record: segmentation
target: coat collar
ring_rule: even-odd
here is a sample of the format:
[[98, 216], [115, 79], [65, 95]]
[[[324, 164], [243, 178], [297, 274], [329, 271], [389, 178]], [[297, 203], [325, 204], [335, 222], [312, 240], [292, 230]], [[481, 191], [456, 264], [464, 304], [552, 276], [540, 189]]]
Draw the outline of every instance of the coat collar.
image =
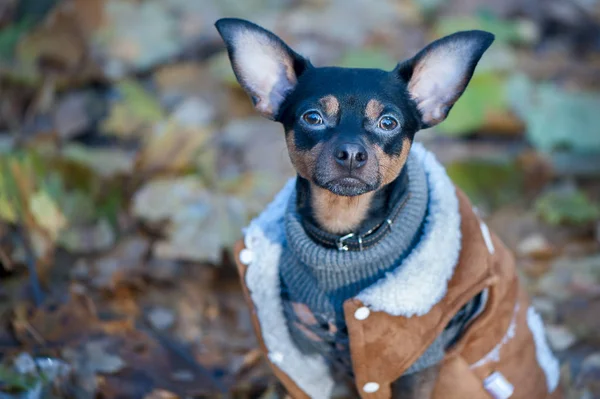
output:
[[[442, 299], [459, 257], [461, 243], [459, 204], [455, 189], [441, 164], [419, 144], [415, 143], [411, 150], [422, 164], [427, 176], [430, 201], [422, 238], [412, 252], [395, 271], [360, 293], [357, 298], [369, 308], [398, 316], [423, 315]], [[292, 378], [298, 386], [312, 397], [328, 397], [334, 386], [328, 367], [320, 355], [305, 356], [294, 344], [285, 323], [280, 295], [279, 260], [285, 242], [284, 215], [289, 198], [295, 188], [295, 179], [291, 179], [261, 215], [251, 222], [245, 233], [245, 245], [248, 252], [248, 267], [245, 281], [256, 309], [265, 344], [269, 352], [270, 360]]]

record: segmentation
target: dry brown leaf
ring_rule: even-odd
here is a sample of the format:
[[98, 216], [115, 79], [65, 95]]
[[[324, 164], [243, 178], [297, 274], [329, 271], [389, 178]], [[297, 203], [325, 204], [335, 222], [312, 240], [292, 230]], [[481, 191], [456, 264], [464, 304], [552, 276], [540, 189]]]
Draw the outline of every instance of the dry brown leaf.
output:
[[161, 171], [170, 171], [172, 172], [181, 171], [192, 166], [199, 151], [210, 139], [210, 130], [203, 128], [186, 127], [173, 122], [169, 122], [156, 125], [153, 130], [147, 138], [146, 143], [138, 158], [138, 164], [141, 171], [148, 173], [155, 173]]

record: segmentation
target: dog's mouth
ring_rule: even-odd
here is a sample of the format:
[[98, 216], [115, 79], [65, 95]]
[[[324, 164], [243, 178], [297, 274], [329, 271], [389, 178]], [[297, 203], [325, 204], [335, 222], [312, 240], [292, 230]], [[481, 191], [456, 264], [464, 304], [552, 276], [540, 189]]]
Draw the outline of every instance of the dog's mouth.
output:
[[320, 186], [323, 188], [328, 190], [334, 194], [341, 196], [358, 196], [377, 189], [377, 184], [369, 184], [360, 178], [352, 176], [345, 176], [331, 180]]

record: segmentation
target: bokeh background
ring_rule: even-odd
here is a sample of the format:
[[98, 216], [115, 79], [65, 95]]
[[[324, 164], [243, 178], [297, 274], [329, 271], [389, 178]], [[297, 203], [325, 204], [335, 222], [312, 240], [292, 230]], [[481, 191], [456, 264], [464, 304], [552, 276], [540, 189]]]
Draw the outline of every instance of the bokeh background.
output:
[[458, 30], [477, 28], [495, 32], [497, 40], [483, 59], [467, 91], [441, 127], [419, 133], [417, 139], [437, 154], [458, 186], [465, 190], [487, 221], [516, 254], [522, 279], [547, 323], [549, 342], [559, 356], [570, 398], [600, 399], [600, 0], [0, 0], [0, 398], [278, 398], [275, 381], [259, 354], [229, 252], [242, 227], [257, 214], [292, 174], [280, 125], [258, 118], [234, 78], [213, 22], [223, 16], [244, 17], [273, 30], [316, 65], [392, 68], [434, 39]]

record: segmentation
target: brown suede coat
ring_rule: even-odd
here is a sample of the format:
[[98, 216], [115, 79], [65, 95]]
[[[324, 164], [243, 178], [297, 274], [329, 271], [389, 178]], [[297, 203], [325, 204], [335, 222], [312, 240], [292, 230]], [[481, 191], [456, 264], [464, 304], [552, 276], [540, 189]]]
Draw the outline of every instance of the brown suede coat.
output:
[[[488, 299], [484, 310], [467, 328], [461, 339], [446, 355], [434, 393], [434, 399], [482, 399], [495, 397], [483, 386], [487, 377], [498, 371], [514, 388], [513, 399], [562, 399], [560, 385], [550, 394], [545, 374], [537, 359], [536, 343], [528, 322], [529, 299], [519, 284], [512, 255], [495, 235], [487, 232], [487, 228], [473, 212], [471, 204], [464, 194], [457, 190], [460, 205], [462, 244], [459, 262], [449, 283], [446, 296], [425, 315], [409, 317], [393, 316], [383, 312], [369, 311], [367, 318], [355, 317], [356, 312], [365, 306], [356, 299], [347, 300], [344, 307], [350, 339], [350, 349], [355, 375], [356, 387], [362, 398], [387, 399], [391, 397], [391, 383], [398, 379], [438, 336], [458, 310], [479, 292], [487, 289]], [[255, 309], [245, 282], [246, 266], [235, 256], [255, 330], [263, 351], [267, 353]], [[294, 398], [309, 398], [281, 369], [270, 361], [274, 373]], [[237, 242], [236, 255], [244, 248], [243, 242]]]

